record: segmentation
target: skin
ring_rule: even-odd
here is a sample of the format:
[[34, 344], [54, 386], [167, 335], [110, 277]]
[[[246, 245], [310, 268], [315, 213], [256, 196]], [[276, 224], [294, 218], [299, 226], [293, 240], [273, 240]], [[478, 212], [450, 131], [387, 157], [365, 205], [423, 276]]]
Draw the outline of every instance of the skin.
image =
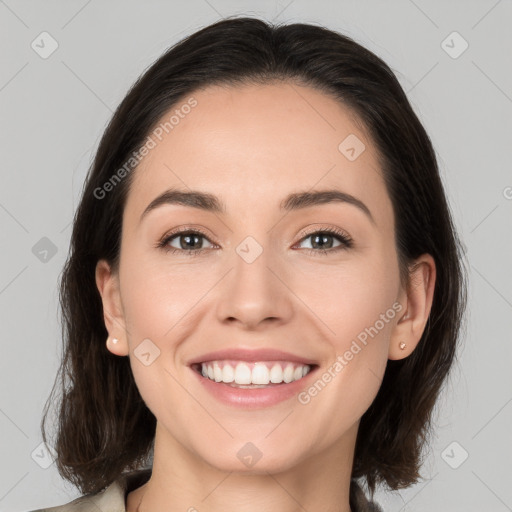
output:
[[[431, 255], [421, 255], [410, 285], [401, 286], [395, 242], [393, 210], [371, 140], [350, 110], [333, 99], [309, 87], [282, 83], [262, 86], [209, 87], [193, 94], [199, 104], [147, 155], [137, 169], [124, 211], [119, 274], [113, 273], [106, 261], [98, 261], [95, 278], [103, 301], [105, 323], [110, 335], [106, 348], [119, 357], [128, 356], [140, 394], [157, 419], [153, 471], [150, 482], [128, 494], [127, 511], [134, 512], [143, 496], [140, 512], [196, 509], [205, 512], [224, 510], [292, 512], [301, 509], [349, 512], [349, 485], [359, 421], [378, 393], [388, 359], [408, 357], [419, 341], [430, 312], [435, 280], [435, 266]], [[245, 410], [222, 404], [205, 391], [185, 363], [192, 358], [213, 350], [235, 347], [251, 349], [271, 347], [317, 360], [321, 374], [349, 349], [356, 336], [377, 321], [395, 302], [403, 307], [317, 396], [304, 406], [294, 398], [265, 409]], [[150, 212], [139, 224], [141, 213], [154, 198], [172, 185], [217, 194], [227, 206], [226, 216], [179, 205], [165, 205]], [[284, 214], [278, 204], [291, 192], [328, 189], [339, 189], [364, 201], [375, 221], [349, 203], [322, 204]], [[180, 235], [168, 243], [184, 252], [174, 255], [154, 246], [162, 236], [179, 226], [200, 228], [209, 235], [198, 242], [205, 250], [192, 258], [185, 253], [191, 246]], [[354, 247], [321, 255], [314, 252], [315, 237], [308, 236], [329, 227], [340, 228], [354, 240]], [[367, 147], [355, 161], [349, 161], [337, 148], [349, 134], [355, 134]], [[250, 265], [234, 250], [248, 236], [252, 236], [264, 250]], [[133, 350], [148, 337], [161, 353], [148, 367], [140, 363]], [[264, 454], [252, 468], [242, 465], [236, 453], [250, 441]], [[342, 243], [336, 238], [331, 239], [333, 249]]]

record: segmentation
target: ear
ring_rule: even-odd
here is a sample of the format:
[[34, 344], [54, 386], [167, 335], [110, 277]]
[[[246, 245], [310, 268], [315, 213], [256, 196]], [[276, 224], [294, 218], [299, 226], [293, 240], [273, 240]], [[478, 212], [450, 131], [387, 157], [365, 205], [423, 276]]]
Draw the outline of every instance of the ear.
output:
[[[109, 335], [107, 342], [107, 349], [115, 355], [124, 356], [129, 355], [129, 348], [123, 310], [120, 295], [119, 278], [118, 274], [113, 273], [109, 264], [104, 260], [99, 260], [96, 266], [95, 276], [96, 284], [102, 299], [105, 325]], [[114, 338], [119, 339], [116, 344], [112, 343]]]
[[[433, 300], [436, 277], [436, 267], [433, 257], [429, 254], [422, 254], [410, 267], [410, 278], [406, 289], [401, 288], [399, 303], [404, 306], [405, 310], [400, 312], [401, 316], [394, 328], [391, 337], [388, 358], [392, 360], [397, 360], [405, 358], [413, 352], [420, 340], [429, 317]], [[399, 348], [405, 342], [405, 349]]]

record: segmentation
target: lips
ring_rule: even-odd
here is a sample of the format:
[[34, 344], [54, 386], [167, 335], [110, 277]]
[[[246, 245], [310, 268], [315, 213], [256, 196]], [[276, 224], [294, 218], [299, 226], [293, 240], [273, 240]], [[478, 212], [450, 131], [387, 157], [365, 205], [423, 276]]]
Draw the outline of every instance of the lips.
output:
[[[295, 396], [316, 377], [320, 365], [313, 359], [288, 352], [268, 348], [251, 350], [239, 348], [222, 350], [206, 353], [191, 359], [187, 363], [200, 386], [208, 393], [220, 402], [235, 408], [254, 409], [270, 407], [291, 399]], [[235, 381], [246, 382], [252, 384], [241, 384]]]

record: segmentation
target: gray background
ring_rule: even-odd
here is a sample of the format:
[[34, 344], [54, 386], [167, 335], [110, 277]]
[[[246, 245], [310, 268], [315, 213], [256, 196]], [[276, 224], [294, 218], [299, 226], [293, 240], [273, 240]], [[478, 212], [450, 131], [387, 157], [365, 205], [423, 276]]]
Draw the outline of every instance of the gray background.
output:
[[[512, 511], [512, 440], [510, 435], [512, 420], [512, 275], [510, 271], [512, 212], [511, 131], [512, 109], [512, 4], [510, 0], [454, 1], [397, 0], [392, 2], [322, 1], [308, 2], [304, 0], [262, 1], [190, 0], [186, 2], [69, 0], [39, 2], [0, 0], [0, 24], [2, 65], [0, 70], [1, 150], [0, 224], [1, 228], [0, 277], [1, 348], [0, 431], [0, 511], [18, 512], [65, 503], [78, 496], [78, 490], [59, 477], [50, 455], [42, 450], [39, 426], [42, 410], [58, 368], [61, 343], [58, 319], [57, 282], [68, 251], [72, 217], [89, 163], [110, 115], [139, 74], [169, 46], [190, 33], [222, 17], [238, 13], [259, 16], [270, 21], [317, 23], [347, 34], [379, 55], [392, 67], [434, 143], [456, 224], [466, 245], [470, 281], [467, 331], [464, 337], [464, 347], [436, 411], [434, 435], [422, 469], [423, 481], [400, 493], [377, 494], [386, 511]], [[50, 38], [38, 35], [45, 30], [58, 44], [57, 50], [45, 59], [39, 54], [52, 48]]]

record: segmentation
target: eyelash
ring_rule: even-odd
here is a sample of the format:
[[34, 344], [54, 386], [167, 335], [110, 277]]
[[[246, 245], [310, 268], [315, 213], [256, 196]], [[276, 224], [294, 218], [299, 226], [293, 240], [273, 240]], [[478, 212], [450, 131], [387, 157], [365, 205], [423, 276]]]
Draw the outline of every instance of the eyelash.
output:
[[[311, 233], [302, 233], [302, 238], [298, 241], [300, 242], [314, 235], [321, 234], [335, 235], [335, 237], [343, 244], [339, 246], [331, 249], [303, 249], [309, 254], [326, 256], [330, 253], [334, 253], [339, 251], [348, 249], [353, 247], [353, 241], [351, 237], [345, 233], [335, 228], [326, 228], [320, 230], [309, 232]], [[209, 239], [207, 235], [198, 228], [190, 229], [185, 228], [181, 230], [175, 231], [165, 235], [156, 245], [156, 248], [161, 248], [167, 253], [184, 253], [188, 256], [196, 256], [209, 249], [195, 249], [188, 251], [182, 249], [178, 249], [168, 246], [168, 243], [174, 238], [179, 235], [200, 235], [212, 243]]]

